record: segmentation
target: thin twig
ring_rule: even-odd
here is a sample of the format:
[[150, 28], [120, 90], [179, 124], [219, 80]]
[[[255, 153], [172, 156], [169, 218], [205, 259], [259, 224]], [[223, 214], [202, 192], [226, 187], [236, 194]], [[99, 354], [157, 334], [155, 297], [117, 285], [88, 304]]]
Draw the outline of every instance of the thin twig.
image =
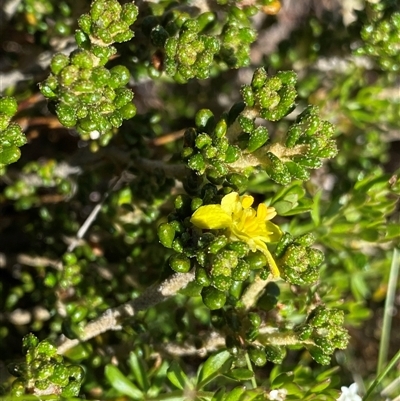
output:
[[106, 200], [112, 192], [120, 188], [123, 183], [127, 181], [127, 173], [125, 170], [112, 186], [103, 196], [102, 200], [97, 204], [87, 218], [78, 231], [75, 238], [71, 242], [68, 247], [67, 252], [72, 252], [80, 242], [80, 241], [85, 235], [87, 231], [90, 227], [96, 218], [101, 209], [101, 208]]
[[244, 306], [245, 310], [248, 310], [255, 305], [256, 302], [261, 295], [264, 290], [265, 286], [270, 282], [275, 280], [271, 273], [265, 281], [258, 276], [256, 276], [255, 280], [248, 286], [241, 299]]
[[117, 331], [122, 329], [122, 324], [135, 316], [140, 311], [146, 310], [151, 307], [158, 304], [175, 295], [181, 289], [187, 286], [188, 283], [195, 279], [194, 271], [187, 273], [176, 273], [161, 283], [150, 287], [137, 298], [117, 307], [109, 309], [96, 319], [88, 323], [84, 329], [82, 334], [79, 339], [68, 339], [64, 337], [60, 339], [58, 347], [58, 353], [63, 354], [81, 342], [84, 342], [98, 335], [108, 331]]
[[220, 334], [214, 331], [210, 332], [206, 338], [202, 339], [202, 346], [199, 348], [195, 346], [194, 341], [188, 341], [182, 344], [174, 343], [168, 343], [163, 346], [162, 350], [173, 356], [177, 357], [188, 356], [195, 356], [204, 357], [208, 354], [217, 350], [225, 346], [225, 338]]

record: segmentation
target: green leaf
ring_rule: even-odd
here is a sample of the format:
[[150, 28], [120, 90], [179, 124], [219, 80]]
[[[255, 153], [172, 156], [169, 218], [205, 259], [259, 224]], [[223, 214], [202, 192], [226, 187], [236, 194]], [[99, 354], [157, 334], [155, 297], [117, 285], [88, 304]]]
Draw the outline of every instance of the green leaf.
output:
[[6, 147], [4, 146], [2, 150], [0, 148], [0, 164], [7, 165], [16, 162], [20, 157], [21, 153], [18, 147], [14, 146], [15, 145], [11, 145]]
[[206, 385], [207, 383], [211, 381], [220, 374], [224, 373], [230, 368], [232, 361], [232, 357], [228, 351], [224, 350], [208, 358], [202, 367], [199, 374], [197, 388], [200, 389]]
[[139, 390], [137, 386], [130, 381], [116, 366], [109, 364], [105, 368], [105, 375], [108, 380], [114, 389], [125, 395], [129, 396], [135, 400], [143, 399], [143, 393]]
[[214, 394], [211, 400], [212, 401], [223, 401], [226, 389], [223, 387], [222, 387]]
[[246, 390], [246, 387], [242, 386], [241, 387], [237, 387], [235, 388], [229, 393], [224, 397], [224, 401], [240, 401], [242, 396]]
[[128, 363], [135, 378], [140, 387], [143, 391], [147, 392], [150, 386], [148, 379], [148, 375], [144, 367], [144, 365], [142, 359], [137, 357], [137, 355], [133, 352], [131, 352], [129, 356]]
[[226, 376], [234, 380], [243, 381], [252, 379], [254, 376], [254, 372], [251, 371], [251, 370], [243, 368], [235, 368], [237, 369], [232, 369], [230, 372], [225, 375]]
[[321, 392], [328, 387], [331, 383], [331, 379], [329, 378], [328, 378], [323, 381], [319, 383], [318, 383], [312, 387], [311, 387], [309, 391], [313, 393], [319, 393]]
[[173, 361], [169, 367], [167, 372], [167, 376], [171, 383], [176, 387], [182, 390], [186, 387], [189, 382], [188, 378], [181, 368], [179, 364], [175, 361]]
[[277, 376], [273, 380], [271, 384], [271, 389], [278, 389], [284, 387], [289, 383], [292, 383], [294, 378], [293, 373], [294, 372], [284, 372], [286, 373], [282, 373]]

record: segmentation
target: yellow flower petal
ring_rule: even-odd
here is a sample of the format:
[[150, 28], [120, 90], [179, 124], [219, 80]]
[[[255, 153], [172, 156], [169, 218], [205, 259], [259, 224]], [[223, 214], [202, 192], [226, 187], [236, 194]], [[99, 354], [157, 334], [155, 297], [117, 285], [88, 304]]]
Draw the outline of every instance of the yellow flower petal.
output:
[[274, 207], [268, 207], [264, 204], [258, 205], [257, 210], [251, 207], [254, 201], [253, 197], [247, 195], [240, 197], [238, 193], [232, 192], [222, 198], [221, 205], [208, 205], [200, 207], [192, 216], [191, 221], [195, 226], [204, 229], [221, 229], [226, 228], [228, 237], [232, 241], [242, 241], [247, 243], [252, 251], [260, 250], [266, 257], [271, 271], [274, 277], [279, 277], [280, 273], [275, 261], [266, 244], [272, 242], [278, 242], [282, 235], [280, 228], [268, 220], [270, 220], [277, 215]]
[[254, 198], [251, 196], [244, 195], [242, 199], [242, 202], [241, 202], [244, 209], [251, 207], [254, 201]]
[[222, 198], [221, 202], [221, 206], [224, 211], [229, 214], [236, 213], [237, 211], [238, 204], [240, 205], [239, 200], [240, 202], [239, 194], [235, 192], [232, 192]]
[[263, 253], [266, 256], [268, 264], [272, 274], [275, 278], [280, 277], [280, 272], [275, 261], [267, 247], [265, 243], [261, 241], [256, 241], [257, 249]]
[[227, 228], [231, 225], [232, 221], [231, 215], [222, 209], [221, 205], [205, 205], [207, 206], [202, 206], [195, 211], [190, 220], [192, 224], [199, 228], [204, 229], [218, 229]]
[[277, 242], [281, 239], [282, 235], [282, 231], [281, 230], [278, 226], [273, 223], [269, 221], [267, 221], [266, 223], [265, 221], [266, 228], [266, 232], [268, 232], [268, 236], [269, 240], [268, 242]]

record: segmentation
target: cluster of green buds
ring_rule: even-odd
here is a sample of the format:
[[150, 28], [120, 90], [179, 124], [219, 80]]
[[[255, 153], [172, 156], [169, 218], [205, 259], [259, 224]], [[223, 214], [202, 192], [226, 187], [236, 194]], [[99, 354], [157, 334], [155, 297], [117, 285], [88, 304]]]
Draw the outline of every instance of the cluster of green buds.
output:
[[275, 250], [275, 253], [277, 257], [277, 262], [284, 280], [292, 284], [301, 285], [313, 283], [318, 279], [319, 273], [319, 268], [325, 258], [323, 252], [318, 249], [311, 247], [315, 240], [314, 234], [309, 233], [296, 238], [285, 232]]
[[105, 146], [110, 140], [116, 128], [120, 127], [123, 121], [132, 118], [136, 113], [136, 109], [132, 102], [133, 92], [125, 87], [131, 78], [128, 69], [124, 66], [118, 65], [109, 69], [104, 66], [116, 52], [116, 48], [112, 44], [116, 42], [122, 42], [130, 40], [133, 36], [133, 32], [128, 28], [137, 20], [138, 8], [132, 3], [127, 3], [121, 6], [117, 0], [97, 0], [92, 3], [90, 12], [81, 16], [78, 21], [79, 27], [75, 36], [79, 48], [69, 56], [59, 53], [54, 56], [50, 66], [52, 73], [40, 86], [41, 93], [49, 99], [50, 103], [62, 124], [67, 127], [75, 127], [84, 140], [97, 140], [101, 146]]
[[215, 37], [199, 33], [205, 26], [215, 18], [214, 13], [201, 14], [197, 19], [189, 19], [184, 22], [180, 28], [178, 36], [173, 36], [168, 38], [165, 43], [166, 60], [165, 61], [167, 74], [174, 77], [177, 82], [185, 82], [192, 78], [207, 79], [210, 74], [210, 69], [213, 62], [215, 54], [220, 50], [220, 43]]
[[363, 46], [356, 50], [356, 55], [365, 55], [371, 57], [376, 60], [380, 68], [385, 71], [399, 72], [400, 68], [400, 12], [391, 12], [389, 16], [386, 16], [383, 8], [386, 2], [379, 2], [379, 3], [371, 5], [372, 9], [370, 15], [372, 17], [368, 23], [364, 25], [361, 31], [361, 37], [364, 42]]
[[238, 68], [250, 65], [250, 45], [256, 40], [257, 34], [255, 30], [251, 26], [250, 17], [254, 15], [258, 10], [256, 6], [240, 8], [234, 5], [230, 10], [227, 17], [227, 21], [224, 26], [221, 36], [221, 50], [220, 52], [221, 60], [226, 63], [229, 68]]
[[265, 324], [263, 320], [263, 314], [256, 311], [245, 311], [240, 309], [230, 308], [214, 311], [211, 320], [214, 327], [218, 330], [226, 334], [226, 345], [228, 350], [234, 358], [236, 367], [245, 367], [247, 355], [256, 366], [263, 366], [268, 361], [277, 364], [281, 364], [286, 355], [287, 346], [294, 345], [304, 345], [309, 351], [312, 357], [320, 364], [329, 364], [331, 356], [336, 349], [346, 349], [349, 337], [347, 331], [343, 328], [344, 320], [344, 312], [337, 309], [330, 309], [321, 305], [314, 309], [308, 316], [303, 324], [296, 326], [295, 330], [279, 331], [272, 328], [265, 329]]
[[22, 131], [21, 127], [17, 123], [11, 122], [12, 117], [16, 114], [18, 107], [16, 100], [12, 97], [0, 97], [0, 174], [2, 174], [6, 165], [16, 162], [20, 157], [20, 151], [19, 147], [23, 146], [27, 141], [25, 136]]
[[349, 338], [348, 332], [344, 327], [344, 312], [338, 309], [330, 309], [321, 305], [314, 309], [307, 318], [304, 324], [296, 327], [295, 331], [299, 340], [307, 344], [313, 343], [306, 346], [314, 359], [319, 363], [325, 365], [330, 363], [330, 357], [336, 349], [346, 349]]
[[103, 261], [96, 257], [91, 247], [86, 244], [76, 248], [74, 252], [68, 252], [63, 255], [62, 262], [63, 269], [55, 271], [53, 270], [47, 271], [43, 282], [45, 286], [57, 290], [62, 294], [61, 299], [65, 306], [65, 314], [60, 329], [70, 338], [78, 338], [82, 328], [88, 319], [96, 317], [100, 309], [106, 308], [106, 304], [103, 296], [96, 291], [97, 280], [95, 276], [90, 278], [90, 285], [83, 281], [83, 277], [91, 274], [88, 267], [90, 263], [96, 261], [97, 265], [102, 265]]
[[262, 344], [262, 334], [260, 334], [263, 324], [263, 318], [261, 314], [256, 312], [246, 312], [239, 310], [230, 309], [225, 312], [223, 312], [218, 315], [213, 314], [213, 323], [217, 322], [218, 330], [224, 329], [228, 334], [226, 338], [226, 347], [233, 356], [236, 367], [247, 367], [247, 354], [251, 361], [256, 366], [264, 366], [268, 360], [276, 364], [281, 364], [286, 354], [286, 350], [284, 346], [280, 346], [269, 344]]
[[14, 396], [21, 397], [26, 394], [45, 395], [59, 395], [63, 397], [74, 397], [79, 395], [80, 388], [84, 377], [84, 370], [78, 365], [68, 365], [63, 361], [63, 357], [57, 354], [57, 348], [47, 340], [40, 342], [33, 334], [29, 334], [23, 338], [23, 350], [25, 354], [25, 362], [14, 365], [10, 368], [10, 372], [18, 378], [13, 382], [11, 393]]
[[[53, 36], [53, 34], [66, 36], [70, 34], [72, 21], [71, 16], [72, 10], [68, 1], [64, 1], [58, 2], [54, 0], [25, 0], [19, 3], [17, 11], [24, 19], [24, 25], [26, 26], [26, 30], [31, 34], [38, 32], [46, 32], [48, 37]], [[48, 22], [52, 20], [52, 24]]]
[[[214, 186], [209, 185], [204, 188], [203, 199], [199, 197], [193, 198], [186, 195], [181, 195], [176, 198], [175, 203], [176, 212], [169, 216], [169, 222], [162, 224], [159, 228], [158, 232], [161, 243], [168, 248], [172, 248], [176, 252], [169, 258], [169, 265], [173, 270], [183, 273], [188, 272], [191, 268], [195, 268], [195, 282], [202, 289], [201, 294], [204, 302], [211, 310], [222, 308], [229, 295], [234, 303], [240, 298], [242, 285], [249, 277], [252, 271], [256, 271], [266, 277], [272, 272], [275, 276], [279, 276], [279, 271], [267, 246], [266, 242], [276, 242], [280, 239], [281, 233], [280, 229], [270, 221], [275, 215], [272, 208], [268, 208], [263, 204], [258, 207], [257, 212], [251, 206], [253, 198], [248, 196], [241, 199], [237, 193], [233, 192], [221, 198]], [[258, 240], [254, 241], [252, 230], [258, 228], [262, 231], [257, 232]], [[206, 198], [210, 198], [209, 204], [201, 206]], [[257, 227], [252, 227], [252, 221]]]
[[[41, 203], [56, 202], [69, 197], [73, 194], [74, 185], [70, 175], [78, 173], [79, 169], [70, 167], [66, 165], [58, 163], [53, 158], [44, 162], [29, 162], [22, 168], [23, 176], [5, 188], [4, 195], [7, 199], [15, 200], [15, 208], [21, 210], [26, 210]], [[42, 191], [47, 189], [52, 191], [47, 194]]]
[[[165, 70], [167, 74], [171, 76], [179, 83], [184, 83], [192, 78], [205, 79], [209, 77], [214, 67], [218, 65], [222, 68], [237, 68], [249, 65], [250, 61], [250, 46], [256, 39], [256, 33], [251, 27], [250, 17], [259, 11], [260, 6], [246, 6], [242, 8], [232, 5], [221, 8], [225, 13], [217, 13], [209, 11], [204, 12], [195, 17], [191, 17], [189, 13], [178, 8], [170, 10], [165, 18], [161, 18], [151, 15], [144, 18], [142, 24], [142, 30], [145, 35], [150, 38], [152, 45], [165, 52]], [[223, 21], [218, 21], [218, 17], [223, 15]], [[160, 70], [164, 68], [164, 66], [160, 66]]]
[[305, 180], [309, 178], [309, 170], [321, 167], [323, 158], [330, 158], [336, 155], [337, 149], [333, 139], [334, 127], [328, 122], [320, 119], [317, 108], [309, 106], [301, 113], [289, 128], [285, 138], [271, 143], [268, 130], [265, 126], [257, 126], [255, 120], [259, 117], [269, 121], [276, 121], [281, 119], [293, 110], [297, 93], [295, 88], [296, 76], [292, 71], [280, 72], [269, 78], [264, 68], [259, 68], [254, 73], [251, 85], [244, 85], [241, 90], [244, 102], [234, 105], [228, 114], [223, 115], [217, 123], [210, 110], [202, 110], [196, 114], [196, 128], [189, 128], [185, 134], [182, 156], [190, 168], [200, 175], [204, 173], [211, 182], [229, 185], [235, 190], [241, 191], [247, 182], [247, 178], [255, 168], [262, 168], [275, 181], [285, 186], [294, 179]]

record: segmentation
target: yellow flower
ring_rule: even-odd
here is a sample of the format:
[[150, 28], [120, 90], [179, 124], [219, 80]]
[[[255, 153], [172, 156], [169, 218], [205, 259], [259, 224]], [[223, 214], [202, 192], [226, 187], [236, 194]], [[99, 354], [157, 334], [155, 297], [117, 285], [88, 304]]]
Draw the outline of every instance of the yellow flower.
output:
[[279, 241], [282, 235], [280, 228], [268, 220], [270, 220], [277, 215], [274, 207], [268, 207], [264, 204], [259, 204], [256, 210], [250, 206], [255, 202], [253, 196], [246, 196], [240, 197], [238, 193], [233, 192], [223, 197], [220, 205], [217, 204], [202, 206], [195, 211], [190, 220], [195, 226], [204, 229], [227, 229], [229, 239], [236, 241], [242, 241], [247, 243], [253, 252], [259, 250], [266, 256], [269, 266], [274, 277], [279, 277], [280, 273], [275, 261], [267, 247], [266, 243]]

